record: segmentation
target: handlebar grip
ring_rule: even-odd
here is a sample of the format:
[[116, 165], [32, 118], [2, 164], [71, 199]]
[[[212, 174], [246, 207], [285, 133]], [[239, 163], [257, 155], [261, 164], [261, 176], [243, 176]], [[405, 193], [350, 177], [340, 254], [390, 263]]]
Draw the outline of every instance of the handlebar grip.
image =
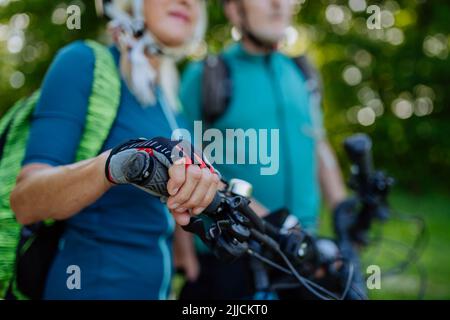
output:
[[372, 155], [371, 151], [372, 147], [372, 142], [369, 136], [362, 134], [355, 134], [344, 141], [344, 147], [351, 161], [358, 169], [358, 175], [361, 180], [365, 180], [372, 175], [373, 167]]
[[[147, 189], [157, 196], [164, 197], [169, 197], [170, 195], [167, 190], [167, 184], [169, 180], [168, 168], [154, 157], [148, 155], [143, 153], [137, 153], [131, 157], [127, 164], [127, 169], [125, 173], [128, 181], [134, 182], [139, 181], [139, 185]], [[208, 207], [203, 212], [207, 214], [214, 214], [220, 205], [221, 201], [221, 196], [217, 193]], [[144, 181], [142, 181], [142, 174], [143, 170], [147, 165], [148, 160], [147, 176], [144, 176]]]
[[127, 181], [134, 183], [150, 191], [156, 196], [163, 197], [168, 197], [170, 196], [167, 190], [167, 183], [169, 180], [169, 176], [167, 167], [150, 155], [143, 153], [134, 153], [127, 162], [123, 171]]

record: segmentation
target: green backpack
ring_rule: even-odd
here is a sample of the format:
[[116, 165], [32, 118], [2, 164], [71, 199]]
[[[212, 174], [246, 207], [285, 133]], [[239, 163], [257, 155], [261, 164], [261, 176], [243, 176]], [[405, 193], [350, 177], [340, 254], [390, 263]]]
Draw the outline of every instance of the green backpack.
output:
[[[0, 120], [0, 297], [3, 297], [15, 271], [16, 250], [18, 246], [21, 227], [16, 221], [9, 202], [10, 195], [15, 185], [17, 176], [21, 169], [21, 164], [24, 157], [33, 112], [40, 95], [39, 89], [32, 95], [17, 102]], [[104, 46], [91, 40], [84, 42], [92, 49], [95, 57], [95, 64], [91, 94], [88, 103], [88, 110], [84, 130], [76, 155], [76, 162], [97, 156], [100, 152], [116, 117], [120, 101], [120, 77], [113, 57], [108, 49]], [[32, 244], [27, 242], [26, 246], [22, 246], [18, 252], [26, 250]]]

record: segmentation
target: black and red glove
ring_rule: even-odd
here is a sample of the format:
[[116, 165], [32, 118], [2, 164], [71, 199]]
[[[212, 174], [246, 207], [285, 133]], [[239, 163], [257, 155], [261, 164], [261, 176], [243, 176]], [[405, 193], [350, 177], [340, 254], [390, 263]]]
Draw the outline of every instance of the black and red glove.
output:
[[168, 197], [167, 187], [167, 183], [169, 179], [168, 172], [169, 167], [182, 158], [186, 166], [193, 165], [197, 165], [201, 168], [208, 168], [213, 173], [219, 174], [203, 156], [200, 152], [196, 152], [191, 144], [184, 140], [175, 141], [161, 137], [157, 137], [149, 140], [143, 139], [131, 140], [113, 149], [110, 154], [106, 162], [105, 169], [105, 173], [108, 180], [115, 184], [132, 184], [145, 191], [153, 195], [163, 198]]

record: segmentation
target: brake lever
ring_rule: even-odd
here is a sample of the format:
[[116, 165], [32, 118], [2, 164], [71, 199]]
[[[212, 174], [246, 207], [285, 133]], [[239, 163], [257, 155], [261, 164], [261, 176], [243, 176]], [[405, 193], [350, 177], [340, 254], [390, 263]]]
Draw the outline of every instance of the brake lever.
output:
[[207, 235], [207, 233], [205, 229], [204, 223], [202, 219], [198, 217], [191, 217], [189, 223], [185, 226], [181, 226], [184, 231], [192, 233], [200, 237], [200, 238], [204, 243], [208, 245], [211, 241]]

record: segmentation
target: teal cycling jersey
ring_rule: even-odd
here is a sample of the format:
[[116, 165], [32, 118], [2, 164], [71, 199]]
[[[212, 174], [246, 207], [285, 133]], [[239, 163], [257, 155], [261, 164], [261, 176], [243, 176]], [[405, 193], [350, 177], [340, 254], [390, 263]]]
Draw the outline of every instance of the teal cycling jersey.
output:
[[[271, 163], [272, 170], [267, 170], [268, 166], [263, 160], [251, 163], [250, 159], [256, 157], [252, 152], [264, 153], [263, 141], [259, 140], [256, 148], [248, 144], [244, 146], [245, 154], [245, 163], [214, 163], [216, 167], [226, 179], [237, 178], [246, 180], [254, 186], [253, 197], [270, 210], [288, 208], [292, 214], [298, 217], [303, 227], [315, 231], [320, 205], [320, 196], [316, 150], [317, 142], [323, 131], [321, 109], [312, 100], [305, 77], [291, 58], [279, 52], [257, 55], [247, 53], [239, 42], [227, 48], [222, 54], [230, 73], [230, 78], [232, 85], [230, 102], [224, 114], [210, 126], [221, 131], [225, 141], [227, 129], [255, 130], [259, 138], [267, 139], [266, 143], [271, 160], [278, 163]], [[202, 79], [204, 66], [202, 62], [194, 62], [188, 66], [183, 75], [180, 96], [184, 112], [189, 122], [189, 127], [194, 128], [194, 121], [202, 120]], [[231, 152], [242, 151], [242, 147], [235, 143], [234, 150], [228, 150], [224, 141], [224, 153], [228, 156]], [[209, 142], [203, 142], [204, 147]]]

